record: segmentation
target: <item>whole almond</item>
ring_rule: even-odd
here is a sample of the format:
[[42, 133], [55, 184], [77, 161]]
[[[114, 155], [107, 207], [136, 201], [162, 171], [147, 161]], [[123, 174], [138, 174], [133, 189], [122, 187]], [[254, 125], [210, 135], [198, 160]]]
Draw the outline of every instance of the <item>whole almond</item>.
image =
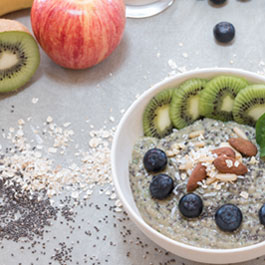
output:
[[217, 156], [224, 155], [228, 157], [230, 157], [235, 158], [236, 156], [236, 155], [233, 149], [232, 149], [228, 147], [220, 147], [222, 148], [215, 149], [211, 151], [213, 154], [217, 154]]
[[206, 178], [206, 170], [205, 166], [204, 166], [200, 163], [199, 162], [192, 172], [189, 178], [187, 185], [187, 191], [189, 192], [195, 190], [198, 186], [198, 181], [201, 181]]
[[243, 155], [246, 156], [255, 156], [257, 153], [257, 148], [251, 141], [241, 138], [230, 138], [228, 141], [230, 145]]
[[221, 173], [229, 173], [238, 175], [242, 175], [246, 174], [248, 170], [246, 166], [240, 162], [235, 159], [236, 158], [229, 157], [222, 155], [215, 159], [213, 163], [214, 163], [215, 168]]

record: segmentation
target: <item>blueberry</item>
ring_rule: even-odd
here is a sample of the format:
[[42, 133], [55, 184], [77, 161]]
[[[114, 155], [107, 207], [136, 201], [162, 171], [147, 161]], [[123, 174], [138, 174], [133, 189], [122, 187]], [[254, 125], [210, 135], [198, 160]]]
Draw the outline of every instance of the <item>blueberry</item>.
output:
[[215, 221], [218, 227], [223, 231], [227, 232], [231, 232], [237, 229], [241, 225], [242, 219], [242, 214], [240, 209], [236, 206], [232, 204], [225, 204], [218, 209], [215, 214]]
[[190, 218], [198, 217], [201, 213], [203, 208], [203, 203], [201, 197], [196, 194], [192, 193], [188, 193], [181, 198], [179, 202], [179, 209], [183, 216]]
[[210, 0], [210, 2], [216, 5], [220, 5], [225, 3], [227, 1], [225, 0]]
[[227, 43], [234, 39], [235, 33], [235, 29], [233, 25], [231, 23], [227, 22], [220, 22], [215, 26], [213, 31], [214, 33], [214, 35], [217, 41], [224, 43]]
[[160, 149], [156, 148], [154, 148], [147, 151], [144, 156], [143, 161], [145, 167], [148, 172], [152, 172], [156, 173], [160, 171], [164, 170], [167, 164], [167, 157], [164, 151]]
[[265, 204], [260, 208], [259, 213], [259, 219], [261, 224], [265, 225]]
[[152, 180], [150, 184], [150, 192], [152, 197], [158, 199], [164, 199], [169, 196], [172, 191], [174, 187], [174, 183], [172, 178], [169, 176], [165, 174], [158, 174], [160, 175], [153, 176]]

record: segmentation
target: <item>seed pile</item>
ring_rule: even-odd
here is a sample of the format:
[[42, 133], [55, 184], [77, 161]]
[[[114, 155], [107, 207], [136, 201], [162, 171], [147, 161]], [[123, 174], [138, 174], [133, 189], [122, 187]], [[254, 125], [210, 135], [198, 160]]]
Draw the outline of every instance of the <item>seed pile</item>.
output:
[[[27, 123], [23, 119], [18, 120], [18, 128], [9, 128], [8, 132], [2, 129], [2, 136], [5, 143], [5, 147], [0, 146], [0, 198], [1, 202], [0, 211], [0, 239], [6, 238], [10, 240], [17, 241], [22, 238], [26, 240], [33, 240], [35, 235], [43, 237], [45, 226], [49, 226], [52, 220], [56, 220], [59, 212], [65, 220], [74, 222], [74, 213], [72, 209], [73, 205], [79, 205], [82, 201], [86, 201], [92, 194], [95, 187], [111, 183], [110, 150], [110, 142], [113, 136], [114, 130], [91, 130], [89, 134], [91, 138], [89, 142], [89, 146], [84, 147], [85, 151], [81, 149], [76, 145], [74, 148], [75, 163], [65, 164], [67, 163], [58, 164], [60, 157], [64, 155], [68, 150], [72, 151], [74, 131], [67, 128], [72, 124], [67, 122], [61, 127], [54, 123], [52, 117], [48, 117], [42, 128], [33, 126], [29, 118]], [[112, 185], [105, 189], [101, 189], [101, 193], [108, 195], [112, 199], [117, 199], [116, 198]], [[30, 138], [26, 136], [27, 126], [33, 131], [33, 137]], [[117, 211], [121, 211], [121, 205], [118, 199], [115, 206]], [[59, 196], [67, 198], [67, 205], [64, 199], [60, 200], [55, 199]]]

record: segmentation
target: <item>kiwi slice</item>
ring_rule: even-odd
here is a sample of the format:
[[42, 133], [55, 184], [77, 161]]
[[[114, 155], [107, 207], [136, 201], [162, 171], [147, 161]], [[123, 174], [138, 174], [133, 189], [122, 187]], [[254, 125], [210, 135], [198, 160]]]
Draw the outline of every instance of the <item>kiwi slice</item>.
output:
[[223, 76], [218, 76], [209, 81], [200, 96], [200, 101], [199, 108], [202, 115], [206, 117], [224, 121], [232, 120], [233, 118], [232, 111], [235, 97], [236, 97], [239, 91], [248, 85], [248, 82], [244, 79], [239, 77], [231, 76], [227, 76], [221, 75]]
[[255, 85], [250, 85], [245, 88], [239, 92], [235, 99], [234, 105], [233, 108], [233, 116], [235, 121], [239, 123], [247, 124], [251, 126], [255, 126], [256, 122], [259, 118], [261, 115], [265, 113], [265, 85], [261, 84], [253, 84]]
[[181, 84], [179, 88], [174, 90], [172, 101], [170, 105], [170, 117], [173, 124], [176, 128], [180, 129], [190, 124], [194, 121], [200, 117], [199, 105], [199, 101], [200, 93], [205, 87], [207, 82], [208, 81], [204, 79], [195, 78], [186, 81], [182, 84]]
[[144, 111], [143, 118], [143, 123], [144, 135], [147, 136], [161, 138], [171, 133], [173, 127], [169, 114], [169, 106], [171, 102], [172, 98], [172, 94], [173, 90], [171, 89], [167, 89], [160, 92], [152, 98], [146, 107]]
[[1, 26], [0, 29], [0, 92], [7, 92], [15, 90], [27, 83], [31, 78], [35, 72], [38, 67], [40, 59], [39, 50], [38, 46], [35, 40], [31, 34], [27, 31], [26, 27], [20, 24], [19, 22], [5, 19], [0, 19]]

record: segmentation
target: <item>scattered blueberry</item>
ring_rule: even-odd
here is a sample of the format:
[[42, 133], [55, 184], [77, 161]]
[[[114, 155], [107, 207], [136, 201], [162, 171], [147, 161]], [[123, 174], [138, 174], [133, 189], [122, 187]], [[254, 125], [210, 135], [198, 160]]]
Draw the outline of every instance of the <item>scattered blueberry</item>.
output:
[[215, 26], [213, 31], [214, 33], [214, 35], [217, 41], [224, 43], [228, 43], [228, 42], [232, 41], [235, 35], [235, 29], [233, 25], [231, 23], [227, 22], [220, 22]]
[[236, 206], [232, 204], [225, 204], [218, 209], [215, 214], [215, 221], [218, 227], [223, 231], [227, 232], [231, 232], [237, 229], [241, 225], [242, 219], [242, 214], [240, 209]]
[[220, 5], [225, 3], [227, 1], [225, 0], [210, 0], [210, 2], [216, 5]]
[[203, 203], [201, 198], [196, 194], [192, 193], [188, 193], [181, 198], [179, 202], [179, 209], [183, 216], [190, 218], [198, 217], [201, 213], [203, 208]]
[[153, 176], [152, 180], [150, 184], [150, 192], [153, 198], [160, 199], [164, 199], [169, 196], [172, 191], [174, 187], [174, 183], [172, 178], [169, 176], [165, 174], [158, 174], [160, 175]]
[[260, 208], [259, 213], [259, 219], [261, 224], [265, 225], [265, 204]]
[[164, 151], [160, 149], [156, 148], [155, 148], [148, 150], [144, 156], [143, 162], [145, 167], [148, 172], [153, 172], [155, 173], [164, 170], [167, 164], [167, 157]]

